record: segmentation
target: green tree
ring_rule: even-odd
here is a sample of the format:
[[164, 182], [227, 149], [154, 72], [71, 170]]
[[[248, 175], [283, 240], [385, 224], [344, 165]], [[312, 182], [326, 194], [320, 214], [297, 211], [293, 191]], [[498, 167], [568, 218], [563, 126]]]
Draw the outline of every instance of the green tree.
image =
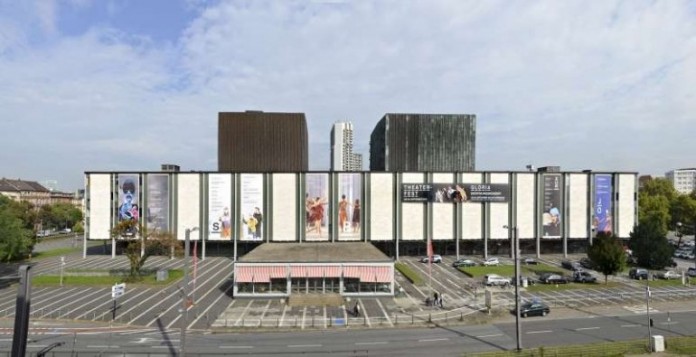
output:
[[22, 259], [29, 255], [33, 249], [32, 231], [24, 227], [26, 224], [18, 216], [19, 212], [16, 210], [19, 206], [6, 197], [0, 196], [0, 261], [7, 262]]
[[[148, 258], [153, 255], [166, 255], [170, 253], [179, 255], [182, 250], [181, 245], [171, 233], [167, 232], [158, 232], [148, 233], [145, 228], [133, 220], [125, 220], [119, 222], [111, 231], [111, 236], [118, 240], [123, 240], [127, 241], [125, 250], [125, 254], [129, 260], [130, 268], [130, 280], [141, 280], [141, 271]], [[142, 239], [138, 238], [138, 234], [142, 236]]]
[[662, 269], [667, 266], [672, 262], [672, 256], [674, 248], [670, 245], [659, 222], [647, 220], [638, 224], [630, 234], [629, 246], [633, 253], [638, 265], [644, 267], [651, 269]]
[[[693, 229], [696, 216], [696, 199], [691, 198], [689, 195], [682, 194], [675, 197], [671, 204], [671, 226], [675, 231], [678, 230], [679, 244], [681, 244], [681, 236], [684, 234], [692, 234]], [[681, 227], [678, 227], [678, 223], [681, 223]]]
[[641, 193], [639, 199], [639, 215], [638, 224], [656, 224], [660, 232], [660, 235], [666, 235], [669, 229], [671, 221], [670, 207], [671, 205], [669, 199], [666, 197], [661, 195], [655, 196], [650, 196], [644, 193]]
[[640, 193], [650, 196], [661, 196], [666, 197], [668, 201], [672, 201], [678, 194], [673, 185], [670, 181], [665, 178], [656, 178], [647, 182], [646, 182], [644, 186], [640, 189]]
[[603, 232], [599, 232], [588, 250], [588, 257], [592, 262], [597, 271], [601, 272], [605, 278], [605, 284], [607, 284], [609, 275], [613, 275], [623, 270], [626, 265], [626, 257], [623, 246], [619, 239], [609, 233]]

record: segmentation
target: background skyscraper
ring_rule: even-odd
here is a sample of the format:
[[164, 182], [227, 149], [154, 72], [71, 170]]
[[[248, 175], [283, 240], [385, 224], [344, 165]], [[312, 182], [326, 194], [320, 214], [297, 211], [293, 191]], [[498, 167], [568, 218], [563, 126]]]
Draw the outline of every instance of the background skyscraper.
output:
[[362, 171], [362, 155], [360, 154], [353, 153], [353, 125], [349, 122], [338, 122], [333, 125], [331, 132], [331, 171]]

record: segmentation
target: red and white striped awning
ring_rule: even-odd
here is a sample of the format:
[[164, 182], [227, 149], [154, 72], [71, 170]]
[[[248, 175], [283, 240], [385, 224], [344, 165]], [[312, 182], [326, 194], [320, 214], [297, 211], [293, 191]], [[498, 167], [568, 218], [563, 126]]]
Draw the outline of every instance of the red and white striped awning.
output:
[[361, 277], [362, 267], [360, 266], [344, 266], [343, 269], [343, 276], [346, 278], [359, 278]]
[[269, 266], [270, 272], [270, 278], [276, 279], [277, 278], [287, 278], [287, 267], [285, 266], [271, 266], [270, 268]]
[[339, 277], [339, 267], [326, 266], [314, 265], [309, 265], [305, 266], [300, 265], [296, 266], [291, 266], [291, 277], [296, 278], [305, 278], [303, 277], [311, 278], [334, 277]]
[[327, 266], [325, 267], [324, 268], [324, 276], [327, 278], [340, 278], [341, 271], [340, 266]]
[[236, 266], [235, 271], [235, 281], [238, 283], [243, 283], [252, 282], [253, 276], [253, 266]]

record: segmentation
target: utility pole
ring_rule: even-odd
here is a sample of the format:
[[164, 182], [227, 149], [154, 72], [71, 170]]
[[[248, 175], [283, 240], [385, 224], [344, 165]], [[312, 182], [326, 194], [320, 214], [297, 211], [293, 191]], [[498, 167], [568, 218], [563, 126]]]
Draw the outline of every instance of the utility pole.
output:
[[12, 349], [11, 357], [24, 357], [26, 353], [26, 349], [28, 332], [30, 307], [31, 283], [30, 273], [31, 265], [22, 265], [19, 269], [20, 282], [17, 295], [16, 304], [14, 330]]
[[186, 339], [187, 318], [189, 301], [188, 287], [189, 283], [189, 274], [188, 274], [190, 242], [190, 236], [191, 232], [198, 230], [198, 227], [193, 227], [195, 228], [185, 230], [185, 248], [184, 271], [184, 282], [182, 300], [182, 309], [181, 330], [180, 353], [182, 357], [186, 355], [185, 349]]
[[519, 286], [521, 283], [520, 274], [519, 243], [518, 234], [518, 230], [517, 226], [512, 228], [512, 233], [514, 242], [514, 246], [515, 282], [515, 295], [516, 317], [516, 329], [517, 351], [521, 351], [522, 349], [521, 335], [520, 314], [520, 299]]

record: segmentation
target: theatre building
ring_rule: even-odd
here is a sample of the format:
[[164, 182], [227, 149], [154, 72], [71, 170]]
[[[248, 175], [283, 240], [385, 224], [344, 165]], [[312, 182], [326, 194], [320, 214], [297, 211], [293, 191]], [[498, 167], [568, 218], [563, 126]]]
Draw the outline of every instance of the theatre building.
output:
[[[199, 241], [202, 254], [226, 255], [235, 261], [233, 275], [236, 295], [285, 296], [298, 293], [339, 293], [343, 295], [393, 294], [394, 262], [425, 255], [428, 238], [432, 240], [434, 254], [485, 257], [510, 255], [513, 231], [517, 234], [523, 254], [539, 256], [546, 253], [565, 254], [584, 251], [598, 232], [610, 232], [622, 239], [628, 239], [637, 219], [637, 173], [633, 172], [351, 172], [159, 172], [86, 172], [86, 240], [113, 240], [111, 229], [122, 220], [136, 220], [149, 232], [170, 232], [179, 240]], [[141, 232], [135, 232], [125, 239], [138, 239]]]

